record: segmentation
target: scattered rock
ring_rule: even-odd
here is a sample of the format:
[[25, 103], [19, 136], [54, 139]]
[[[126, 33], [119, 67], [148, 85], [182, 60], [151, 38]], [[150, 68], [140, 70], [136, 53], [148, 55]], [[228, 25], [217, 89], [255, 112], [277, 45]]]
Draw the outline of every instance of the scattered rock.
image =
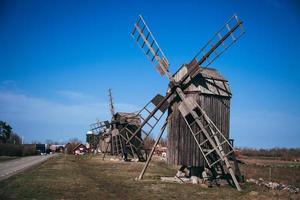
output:
[[192, 184], [198, 184], [199, 182], [199, 178], [196, 176], [192, 176], [190, 177]]
[[208, 180], [209, 177], [205, 169], [202, 173], [202, 176], [204, 181]]
[[173, 182], [182, 183], [182, 182], [179, 178], [175, 177], [161, 177], [161, 181], [166, 182]]
[[258, 195], [258, 192], [254, 191], [252, 191], [248, 194], [251, 196], [254, 196]]
[[176, 174], [177, 177], [185, 177], [185, 173], [182, 171], [178, 171]]
[[202, 188], [208, 188], [209, 186], [203, 183], [201, 183], [200, 186]]
[[282, 190], [287, 191], [291, 193], [296, 193], [296, 194], [300, 192], [300, 189], [296, 187], [289, 185], [287, 185], [275, 182], [270, 182], [264, 181], [262, 178], [256, 179], [251, 178], [246, 180], [247, 182], [251, 183], [268, 188], [268, 189], [277, 190]]

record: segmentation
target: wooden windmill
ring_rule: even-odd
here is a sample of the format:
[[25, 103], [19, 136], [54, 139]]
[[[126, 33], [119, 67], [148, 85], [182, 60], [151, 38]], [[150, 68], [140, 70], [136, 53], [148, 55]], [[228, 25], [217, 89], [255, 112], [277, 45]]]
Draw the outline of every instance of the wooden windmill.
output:
[[[98, 137], [98, 145], [103, 154], [104, 152], [103, 159], [108, 152], [110, 155], [119, 156], [123, 156], [127, 159], [127, 154], [134, 156], [133, 152], [131, 149], [131, 145], [126, 146], [126, 142], [130, 137], [132, 132], [134, 132], [139, 128], [140, 124], [140, 120], [139, 116], [134, 113], [120, 112], [116, 112], [114, 106], [112, 94], [112, 90], [110, 88], [108, 93], [109, 101], [109, 109], [111, 116], [111, 121], [99, 121], [96, 123], [90, 125], [90, 129], [89, 133], [94, 135]], [[122, 137], [120, 132], [126, 125], [126, 130], [122, 130]], [[136, 137], [140, 136], [139, 132], [137, 132]], [[130, 129], [130, 132], [126, 131]], [[134, 140], [131, 141], [134, 143]], [[124, 137], [126, 140], [125, 142]]]
[[[115, 112], [115, 111], [112, 94], [111, 89], [109, 89], [109, 102], [110, 112], [112, 117], [111, 120], [111, 125], [110, 129], [111, 137], [110, 135], [111, 141], [111, 155], [120, 156], [118, 155], [123, 155], [125, 160], [127, 159], [127, 154], [133, 155], [133, 152], [129, 144], [126, 147], [126, 142], [124, 138], [128, 139], [132, 136], [131, 133], [136, 131], [136, 129], [138, 129], [140, 125], [140, 120], [139, 116], [135, 113], [121, 112]], [[121, 133], [119, 132], [126, 126], [129, 131], [125, 130]], [[137, 133], [137, 137], [141, 137], [138, 131]], [[131, 142], [134, 143], [134, 141]]]
[[[143, 140], [135, 136], [141, 131], [143, 138], [148, 137], [166, 110], [180, 113], [180, 117], [183, 119], [188, 130], [181, 134], [189, 134], [198, 150], [199, 153], [205, 162], [206, 167], [215, 173], [228, 174], [236, 187], [240, 191], [241, 189], [236, 177], [233, 167], [229, 161], [229, 157], [233, 155], [234, 149], [226, 136], [221, 131], [217, 124], [215, 124], [203, 107], [193, 96], [187, 94], [186, 90], [197, 75], [205, 76], [206, 80], [212, 80], [211, 84], [222, 91], [226, 86], [221, 86], [214, 82], [217, 78], [207, 73], [208, 66], [236, 41], [240, 37], [244, 34], [244, 30], [242, 26], [242, 21], [234, 14], [225, 24], [207, 43], [188, 64], [183, 64], [175, 74], [171, 75], [168, 69], [169, 62], [146, 24], [142, 16], [139, 16], [138, 21], [134, 24], [134, 28], [131, 34], [139, 46], [143, 51], [150, 61], [154, 63], [158, 72], [162, 75], [166, 75], [169, 80], [169, 89], [164, 97], [159, 95], [150, 101], [139, 113], [147, 112], [147, 117], [141, 117], [142, 121], [141, 126], [134, 132], [130, 133], [131, 137], [128, 139], [124, 138], [127, 145], [131, 145], [137, 154], [143, 147]], [[155, 144], [139, 177], [141, 179], [151, 159], [154, 149], [168, 124], [167, 120], [162, 127]], [[133, 139], [139, 140], [139, 145], [132, 143]], [[151, 109], [148, 107], [152, 105]]]

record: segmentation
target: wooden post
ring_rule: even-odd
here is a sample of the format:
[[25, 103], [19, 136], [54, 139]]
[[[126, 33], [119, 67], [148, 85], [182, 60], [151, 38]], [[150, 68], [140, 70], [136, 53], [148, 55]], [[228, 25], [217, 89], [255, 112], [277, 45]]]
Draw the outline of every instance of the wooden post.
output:
[[270, 166], [269, 171], [269, 180], [272, 181], [272, 166]]
[[141, 172], [138, 178], [138, 180], [141, 180], [142, 179], [145, 172], [147, 168], [155, 150], [155, 148], [160, 140], [161, 137], [165, 129], [167, 124], [167, 119], [166, 121], [162, 127], [159, 134], [157, 139], [154, 145], [153, 146], [149, 156], [148, 157], [146, 162], [144, 166], [142, 171]]

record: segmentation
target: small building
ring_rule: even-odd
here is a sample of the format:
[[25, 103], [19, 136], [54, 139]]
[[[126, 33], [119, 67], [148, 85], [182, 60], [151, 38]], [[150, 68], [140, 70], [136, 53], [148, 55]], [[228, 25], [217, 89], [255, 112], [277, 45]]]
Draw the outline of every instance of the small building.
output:
[[167, 153], [166, 155], [167, 151], [167, 147], [163, 146], [162, 146], [158, 144], [155, 149], [154, 154], [155, 155], [159, 156], [166, 157]]
[[85, 145], [81, 144], [79, 144], [73, 148], [73, 154], [76, 155], [83, 155], [89, 152], [88, 151], [88, 150]]
[[56, 145], [52, 144], [51, 146], [50, 144], [50, 151], [53, 153], [63, 153], [64, 151], [65, 145]]

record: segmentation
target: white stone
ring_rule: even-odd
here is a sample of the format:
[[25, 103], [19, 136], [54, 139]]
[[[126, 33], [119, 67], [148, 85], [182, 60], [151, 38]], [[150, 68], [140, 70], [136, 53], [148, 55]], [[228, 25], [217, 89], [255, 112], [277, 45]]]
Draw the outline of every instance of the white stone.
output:
[[181, 171], [177, 171], [176, 176], [179, 177], [185, 177], [185, 173]]
[[191, 179], [190, 177], [192, 184], [198, 184], [199, 182], [199, 180], [197, 176], [191, 176]]

